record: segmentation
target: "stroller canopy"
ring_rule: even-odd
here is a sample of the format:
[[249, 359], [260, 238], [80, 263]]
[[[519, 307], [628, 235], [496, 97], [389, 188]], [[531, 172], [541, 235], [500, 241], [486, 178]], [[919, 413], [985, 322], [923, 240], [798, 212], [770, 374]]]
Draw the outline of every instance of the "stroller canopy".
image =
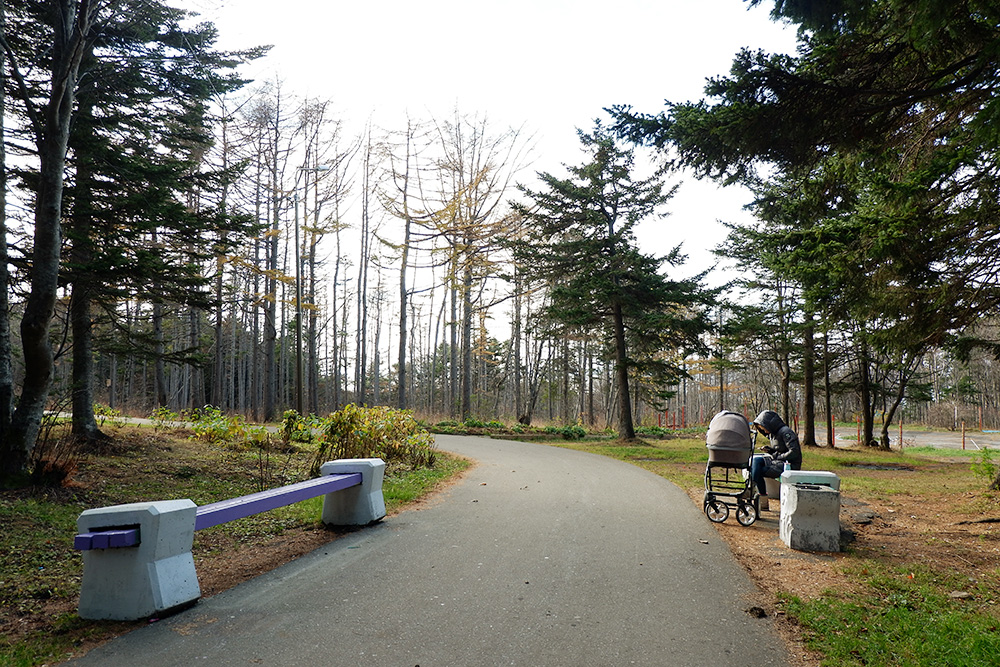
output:
[[746, 418], [741, 414], [728, 411], [723, 411], [716, 414], [710, 422], [707, 434], [707, 447], [711, 449], [734, 450], [753, 450], [753, 444], [749, 424]]

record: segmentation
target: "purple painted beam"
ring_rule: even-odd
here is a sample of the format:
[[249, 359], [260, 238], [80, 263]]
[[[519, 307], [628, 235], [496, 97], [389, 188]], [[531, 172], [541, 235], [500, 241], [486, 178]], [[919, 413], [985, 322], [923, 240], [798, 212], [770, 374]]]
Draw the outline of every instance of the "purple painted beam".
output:
[[[362, 473], [349, 473], [327, 475], [302, 482], [201, 506], [196, 509], [195, 530], [200, 530], [329, 493], [360, 485], [362, 481]], [[76, 534], [73, 548], [80, 551], [134, 546], [140, 543], [139, 528], [121, 528]]]
[[77, 534], [74, 540], [74, 549], [81, 550], [119, 548], [138, 545], [140, 541], [139, 528], [128, 528], [126, 529], [117, 529]]
[[298, 483], [197, 507], [195, 529], [200, 530], [227, 522], [298, 502], [304, 500], [362, 484], [362, 473], [328, 475]]

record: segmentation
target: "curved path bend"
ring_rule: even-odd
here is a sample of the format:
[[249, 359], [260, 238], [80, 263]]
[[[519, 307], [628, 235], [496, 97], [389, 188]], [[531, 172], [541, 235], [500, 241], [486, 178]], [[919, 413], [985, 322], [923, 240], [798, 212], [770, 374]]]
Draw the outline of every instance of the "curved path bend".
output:
[[155, 667], [209, 665], [460, 667], [513, 665], [534, 666], [787, 666], [788, 656], [769, 619], [755, 619], [745, 612], [754, 588], [706, 518], [678, 487], [637, 467], [603, 457], [536, 444], [458, 436], [437, 436], [438, 448], [475, 459], [478, 463], [464, 478], [421, 509], [407, 511], [342, 538], [258, 578], [200, 602], [195, 607], [116, 639], [69, 664]]

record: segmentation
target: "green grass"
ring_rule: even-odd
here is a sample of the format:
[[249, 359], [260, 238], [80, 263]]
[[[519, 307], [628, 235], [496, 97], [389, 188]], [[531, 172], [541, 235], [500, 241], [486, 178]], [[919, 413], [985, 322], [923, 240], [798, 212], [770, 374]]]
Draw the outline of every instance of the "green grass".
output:
[[[1000, 577], [997, 572], [987, 573], [977, 582], [923, 567], [889, 569], [871, 560], [854, 565], [854, 576], [865, 585], [861, 595], [828, 594], [808, 602], [787, 596], [782, 600], [786, 613], [804, 628], [804, 639], [808, 647], [824, 655], [821, 664], [839, 667], [878, 665], [906, 667], [977, 667], [995, 664], [1000, 653], [1000, 624], [996, 615]], [[973, 596], [968, 598], [952, 597], [952, 592], [963, 592]]]

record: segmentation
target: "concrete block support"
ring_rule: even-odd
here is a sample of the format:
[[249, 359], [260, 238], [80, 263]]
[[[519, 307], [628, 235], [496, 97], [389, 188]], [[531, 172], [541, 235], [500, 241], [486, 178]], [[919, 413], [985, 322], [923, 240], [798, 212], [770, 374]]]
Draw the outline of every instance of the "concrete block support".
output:
[[825, 486], [836, 490], [840, 489], [840, 477], [834, 473], [826, 471], [789, 470], [783, 472], [779, 478], [780, 484], [780, 496], [782, 503], [784, 500], [784, 494], [786, 488], [797, 483]]
[[342, 459], [324, 463], [320, 469], [322, 475], [333, 474], [362, 473], [362, 484], [324, 496], [322, 515], [323, 523], [336, 526], [363, 526], [379, 520], [387, 516], [382, 489], [386, 462], [379, 458], [371, 459]]
[[827, 486], [796, 483], [794, 484], [782, 484], [782, 494], [779, 523], [779, 536], [786, 545], [793, 549], [805, 551], [840, 552], [840, 492]]
[[783, 471], [780, 477], [781, 484], [788, 484], [801, 483], [827, 486], [835, 490], [840, 490], [840, 477], [834, 473], [827, 471], [793, 470]]
[[82, 533], [115, 528], [139, 527], [140, 543], [131, 547], [87, 550], [83, 552], [84, 567], [79, 606], [79, 616], [89, 619], [133, 620], [152, 615], [197, 600], [201, 595], [191, 551], [195, 526], [196, 505], [190, 500], [177, 500], [137, 503], [85, 510], [77, 520], [78, 531]]

